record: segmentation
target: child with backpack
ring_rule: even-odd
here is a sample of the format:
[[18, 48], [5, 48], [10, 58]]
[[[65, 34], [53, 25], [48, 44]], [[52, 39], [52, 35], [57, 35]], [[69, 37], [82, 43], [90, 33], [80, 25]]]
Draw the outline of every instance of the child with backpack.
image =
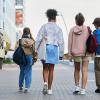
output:
[[[29, 89], [31, 85], [32, 77], [32, 66], [34, 61], [33, 60], [32, 55], [33, 57], [33, 53], [32, 49], [35, 42], [30, 31], [30, 28], [26, 27], [23, 29], [23, 34], [21, 40], [22, 41], [18, 41], [20, 42], [16, 45], [19, 45], [15, 47], [17, 47], [21, 45], [25, 54], [26, 59], [26, 63], [22, 64], [24, 63], [17, 63], [21, 65], [19, 65], [20, 69], [19, 82], [19, 92], [23, 92], [24, 84], [25, 82], [25, 86], [24, 93], [30, 92], [29, 91]], [[20, 58], [19, 60], [21, 60]]]
[[93, 22], [94, 25], [96, 29], [93, 31], [93, 35], [94, 35], [97, 41], [98, 45], [96, 49], [96, 55], [94, 61], [95, 73], [95, 77], [97, 89], [95, 91], [96, 93], [100, 93], [100, 18], [95, 18]]
[[[68, 39], [68, 52], [69, 56], [72, 56], [74, 60], [74, 72], [75, 88], [75, 92], [74, 90], [73, 94], [78, 94], [83, 95], [87, 92], [85, 92], [87, 82], [88, 74], [88, 70], [89, 58], [91, 58], [87, 55], [86, 54], [86, 43], [89, 36], [89, 34], [87, 26], [84, 25], [85, 18], [84, 17], [81, 13], [79, 13], [75, 16], [75, 20], [76, 24], [73, 28], [71, 28]], [[80, 85], [80, 72], [82, 69], [82, 73], [81, 88]], [[82, 63], [82, 68], [80, 68], [81, 66]]]

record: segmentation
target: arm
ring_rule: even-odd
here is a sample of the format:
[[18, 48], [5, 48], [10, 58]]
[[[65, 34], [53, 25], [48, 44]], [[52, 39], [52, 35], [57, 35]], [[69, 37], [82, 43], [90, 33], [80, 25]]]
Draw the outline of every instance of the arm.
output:
[[64, 53], [64, 40], [62, 30], [60, 30], [58, 35], [58, 39], [59, 51], [59, 56], [62, 57], [63, 57]]
[[39, 47], [44, 36], [44, 27], [42, 26], [39, 31], [36, 38], [35, 47], [36, 52], [37, 51]]
[[68, 38], [68, 52], [69, 56], [71, 56], [71, 52], [72, 44], [72, 30], [70, 30]]

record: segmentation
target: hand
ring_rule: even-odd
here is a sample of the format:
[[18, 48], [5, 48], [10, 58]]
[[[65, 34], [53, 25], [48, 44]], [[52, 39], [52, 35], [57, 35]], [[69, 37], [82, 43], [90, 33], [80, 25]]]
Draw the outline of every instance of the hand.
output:
[[68, 54], [68, 60], [71, 61], [72, 61], [73, 57], [71, 54]]

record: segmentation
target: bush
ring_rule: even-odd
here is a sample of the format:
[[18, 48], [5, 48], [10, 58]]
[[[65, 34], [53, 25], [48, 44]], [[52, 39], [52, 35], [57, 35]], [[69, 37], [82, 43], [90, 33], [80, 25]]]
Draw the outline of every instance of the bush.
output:
[[12, 59], [8, 58], [7, 58], [3, 60], [3, 63], [8, 64], [9, 64], [13, 63]]

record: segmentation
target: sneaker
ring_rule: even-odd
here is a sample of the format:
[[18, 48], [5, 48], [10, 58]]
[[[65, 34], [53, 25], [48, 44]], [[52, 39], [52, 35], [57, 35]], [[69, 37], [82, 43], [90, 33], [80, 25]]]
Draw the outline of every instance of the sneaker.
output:
[[74, 90], [73, 94], [79, 94], [80, 91], [80, 87], [79, 86], [75, 86], [75, 92]]
[[44, 83], [43, 90], [43, 94], [47, 94], [48, 88], [47, 83]]
[[73, 94], [77, 95], [77, 93], [78, 95], [80, 91], [74, 91]]
[[29, 89], [27, 88], [25, 88], [24, 93], [28, 93], [29, 91]]
[[19, 92], [23, 92], [23, 88], [21, 87], [19, 87]]
[[95, 93], [100, 93], [100, 89], [97, 88], [95, 91]]
[[82, 95], [85, 95], [86, 93], [85, 89], [81, 89], [80, 93], [78, 94]]
[[52, 95], [52, 90], [48, 90], [48, 95]]

